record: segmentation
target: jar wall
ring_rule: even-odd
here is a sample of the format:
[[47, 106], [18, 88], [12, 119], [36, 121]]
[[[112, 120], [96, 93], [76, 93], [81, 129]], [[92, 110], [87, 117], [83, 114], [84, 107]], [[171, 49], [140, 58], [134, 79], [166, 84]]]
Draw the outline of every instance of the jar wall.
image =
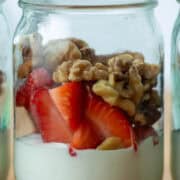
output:
[[[17, 180], [28, 180], [28, 176], [34, 179], [54, 179], [54, 174], [65, 179], [71, 179], [68, 171], [72, 171], [74, 179], [110, 179], [115, 180], [120, 179], [133, 180], [159, 180], [162, 174], [163, 156], [163, 83], [163, 45], [161, 36], [151, 6], [120, 9], [116, 8], [92, 9], [63, 9], [59, 10], [43, 9], [31, 9], [25, 6], [24, 15], [18, 27], [14, 40], [15, 85], [16, 93], [16, 143], [15, 164]], [[79, 108], [85, 112], [83, 124], [79, 125], [77, 121], [72, 120], [69, 125], [73, 133], [72, 141], [64, 137], [58, 137], [63, 134], [52, 133], [52, 127], [54, 132], [58, 130], [51, 124], [42, 125], [45, 119], [49, 122], [53, 107], [57, 108], [56, 92], [61, 94], [58, 101], [61, 102], [62, 94], [61, 90], [65, 87], [72, 91], [69, 96], [75, 96], [69, 105], [70, 110], [68, 116], [60, 106], [62, 118], [72, 115], [74, 119], [78, 119]], [[119, 120], [124, 124], [124, 131], [121, 124], [116, 130], [113, 117], [117, 114], [127, 118]], [[32, 159], [36, 159], [36, 163], [40, 169], [48, 170], [44, 175], [36, 170]], [[89, 139], [92, 129], [99, 132], [95, 132], [93, 143]], [[43, 87], [34, 87], [33, 76]], [[131, 160], [132, 166], [126, 172], [126, 165]], [[107, 115], [112, 122], [107, 123], [103, 113]], [[89, 140], [83, 139], [77, 140], [81, 133]], [[107, 139], [115, 137], [123, 141], [117, 146], [117, 139]], [[46, 77], [43, 81], [39, 82], [43, 73]], [[55, 172], [55, 166], [61, 167], [59, 172]], [[137, 62], [137, 66], [142, 69], [135, 69], [133, 63]], [[31, 94], [29, 98], [24, 95], [24, 91]], [[59, 146], [59, 155], [55, 149], [55, 145]], [[110, 147], [106, 147], [106, 140], [110, 142]], [[112, 141], [116, 141], [115, 147], [111, 147]], [[73, 148], [69, 148], [63, 142], [70, 144]], [[74, 164], [82, 170], [73, 169]], [[73, 108], [73, 102], [77, 103], [78, 107]], [[118, 154], [123, 159], [115, 160]], [[108, 169], [111, 173], [100, 173]], [[98, 168], [94, 165], [97, 158]], [[117, 80], [121, 89], [117, 89]], [[24, 120], [29, 126], [23, 126]], [[123, 171], [119, 173], [119, 167], [122, 167]], [[49, 143], [43, 144], [41, 139]], [[51, 110], [45, 112], [42, 108]], [[109, 150], [103, 153], [105, 147]], [[82, 99], [87, 101], [83, 105]], [[126, 66], [120, 65], [123, 61]], [[41, 157], [36, 158], [40, 152]], [[48, 99], [49, 105], [45, 105]], [[118, 65], [120, 69], [116, 72]], [[77, 156], [73, 160], [72, 156]], [[26, 162], [27, 166], [22, 165]], [[86, 90], [82, 90], [84, 86]]]
[[0, 151], [0, 179], [6, 179], [8, 174], [10, 157], [9, 151], [10, 139], [10, 131], [12, 128], [11, 119], [12, 121], [12, 116], [11, 112], [13, 108], [12, 101], [13, 97], [12, 92], [12, 63], [10, 54], [11, 52], [10, 39], [10, 35], [7, 23], [3, 10], [1, 3], [0, 4], [0, 21], [1, 25], [0, 30], [1, 37], [0, 38], [0, 50], [1, 48], [0, 57], [0, 142], [1, 146]]
[[175, 180], [180, 178], [179, 168], [180, 166], [179, 162], [180, 162], [179, 143], [179, 133], [180, 125], [179, 121], [180, 105], [179, 97], [180, 97], [179, 89], [180, 71], [179, 61], [180, 47], [180, 25], [179, 16], [178, 14], [174, 28], [172, 36], [172, 47], [171, 64], [172, 84], [172, 156], [171, 165], [172, 169], [173, 177]]

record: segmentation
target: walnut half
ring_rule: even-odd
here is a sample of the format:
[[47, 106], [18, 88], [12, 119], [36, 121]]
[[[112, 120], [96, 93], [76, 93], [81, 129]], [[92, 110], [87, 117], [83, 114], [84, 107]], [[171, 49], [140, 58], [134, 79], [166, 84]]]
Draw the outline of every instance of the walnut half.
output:
[[94, 65], [92, 65], [90, 61], [86, 60], [78, 59], [79, 60], [71, 61], [73, 60], [65, 61], [60, 65], [58, 67], [54, 73], [53, 74], [53, 80], [58, 83], [70, 81], [87, 81], [103, 79], [107, 79], [108, 77], [108, 71], [105, 65], [101, 64], [102, 63], [97, 63]]

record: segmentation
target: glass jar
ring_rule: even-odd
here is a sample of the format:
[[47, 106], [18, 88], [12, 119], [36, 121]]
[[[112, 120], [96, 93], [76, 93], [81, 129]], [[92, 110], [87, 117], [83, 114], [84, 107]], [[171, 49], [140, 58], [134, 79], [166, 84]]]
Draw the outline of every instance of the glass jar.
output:
[[180, 95], [179, 91], [180, 69], [180, 24], [180, 15], [179, 13], [175, 23], [172, 36], [172, 40], [171, 59], [171, 65], [172, 85], [172, 138], [171, 136], [172, 144], [172, 149], [171, 153], [172, 155], [171, 164], [173, 179], [176, 180], [180, 179], [180, 174], [179, 170], [180, 166], [180, 142], [179, 144], [180, 138], [180, 124], [179, 120], [180, 108]]
[[154, 0], [115, 0], [110, 2], [101, 0], [84, 1], [45, 1], [21, 0], [19, 4], [23, 11], [23, 16], [17, 28], [14, 40], [15, 86], [16, 105], [15, 110], [16, 118], [15, 171], [17, 180], [47, 180], [51, 179], [78, 180], [111, 180], [158, 180], [162, 177], [163, 157], [163, 84], [162, 80], [163, 74], [163, 60], [164, 56], [162, 39], [154, 15], [154, 8], [158, 3]]
[[10, 135], [12, 127], [11, 120], [13, 116], [12, 115], [13, 106], [12, 101], [13, 97], [12, 84], [12, 66], [11, 55], [10, 34], [9, 29], [6, 18], [3, 11], [3, 4], [4, 0], [0, 0], [0, 50], [1, 48], [0, 55], [0, 179], [6, 180], [9, 168], [10, 163], [9, 165], [10, 158], [9, 160], [10, 154], [9, 150], [10, 144]]

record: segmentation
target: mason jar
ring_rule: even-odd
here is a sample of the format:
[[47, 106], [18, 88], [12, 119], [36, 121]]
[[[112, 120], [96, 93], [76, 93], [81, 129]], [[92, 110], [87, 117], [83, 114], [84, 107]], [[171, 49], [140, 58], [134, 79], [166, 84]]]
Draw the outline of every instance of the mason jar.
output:
[[14, 36], [14, 64], [15, 111], [16, 126], [15, 133], [15, 172], [17, 180], [57, 180], [61, 179], [68, 180], [133, 180], [158, 180], [162, 177], [163, 159], [163, 63], [164, 54], [162, 38], [154, 14], [154, 9], [157, 4], [157, 0], [115, 0], [111, 1], [95, 0], [88, 1], [80, 0], [75, 1], [20, 0], [19, 4], [23, 11], [23, 15]]
[[179, 91], [180, 69], [180, 15], [179, 13], [175, 23], [172, 36], [172, 40], [171, 57], [171, 69], [172, 89], [172, 129], [171, 134], [172, 134], [171, 138], [172, 142], [171, 159], [171, 165], [172, 173], [174, 180], [176, 180], [180, 179], [180, 174], [179, 170], [180, 166], [180, 125], [179, 117], [180, 111], [180, 95]]
[[0, 55], [0, 179], [6, 180], [9, 168], [10, 163], [9, 165], [10, 158], [9, 160], [10, 154], [9, 148], [10, 146], [10, 134], [12, 129], [12, 125], [11, 121], [13, 116], [12, 115], [13, 106], [12, 101], [13, 97], [12, 90], [12, 66], [11, 55], [10, 34], [8, 24], [3, 9], [3, 4], [4, 0], [0, 0], [0, 50], [1, 48]]

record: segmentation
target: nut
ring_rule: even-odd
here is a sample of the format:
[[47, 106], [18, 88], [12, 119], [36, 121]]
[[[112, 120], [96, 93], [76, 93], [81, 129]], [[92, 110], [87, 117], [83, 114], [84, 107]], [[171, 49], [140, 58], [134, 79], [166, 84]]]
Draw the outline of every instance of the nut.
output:
[[152, 107], [158, 108], [161, 107], [161, 99], [159, 95], [157, 90], [152, 90], [149, 95], [150, 97], [149, 102], [148, 100], [148, 105]]
[[40, 64], [43, 58], [42, 56], [43, 52], [42, 41], [42, 36], [38, 33], [32, 33], [34, 34], [26, 35], [22, 36], [19, 41], [18, 46], [20, 47], [20, 51], [22, 51], [23, 62], [25, 62], [27, 60], [33, 60], [33, 63], [36, 64]]
[[144, 105], [142, 109], [138, 110], [135, 116], [133, 122], [134, 120], [134, 123], [140, 126], [149, 126], [153, 125], [156, 121], [158, 121], [161, 115], [161, 112], [157, 109], [153, 107], [153, 108], [146, 105]]
[[108, 60], [118, 55], [120, 53], [116, 54], [118, 53], [114, 54], [110, 54], [104, 55], [95, 55], [95, 59], [93, 59], [94, 64], [95, 63], [99, 62], [104, 64], [107, 65], [108, 64]]
[[32, 60], [26, 60], [24, 63], [19, 66], [18, 71], [18, 78], [22, 79], [27, 77], [32, 70]]
[[92, 64], [87, 60], [77, 60], [77, 62], [76, 60], [70, 70], [69, 79], [69, 80], [74, 81], [75, 81], [88, 80], [86, 81], [92, 80], [93, 76], [93, 72], [91, 68], [92, 66]]
[[109, 103], [111, 105], [115, 105], [117, 100], [119, 96], [118, 90], [117, 92], [111, 85], [110, 85], [108, 81], [104, 80], [99, 80], [98, 82], [94, 84], [92, 89], [95, 94], [103, 98], [105, 102]]
[[133, 101], [129, 100], [130, 99], [125, 99], [119, 98], [116, 103], [116, 106], [123, 110], [124, 111], [130, 116], [134, 116], [136, 111], [136, 107]]
[[26, 60], [31, 60], [33, 55], [32, 51], [33, 50], [29, 47], [24, 46], [22, 49], [23, 62], [28, 61]]
[[134, 103], [129, 99], [127, 99], [119, 97], [119, 96], [121, 92], [119, 92], [109, 83], [110, 82], [105, 80], [101, 80], [94, 84], [92, 89], [95, 94], [99, 96], [106, 102], [113, 106], [117, 106], [118, 107], [125, 111], [129, 116], [133, 116], [135, 114], [136, 108]]
[[53, 74], [53, 80], [56, 82], [65, 82], [69, 81], [69, 76], [70, 70], [73, 64], [73, 61], [69, 60], [70, 61], [65, 61], [59, 66], [58, 66], [56, 70]]
[[101, 63], [97, 63], [93, 66], [95, 67], [92, 67], [93, 71], [93, 80], [95, 80], [108, 79], [109, 73], [108, 72], [108, 68], [104, 65]]
[[134, 93], [130, 86], [126, 85], [128, 86], [125, 85], [125, 81], [118, 81], [120, 82], [116, 82], [114, 86], [117, 91], [118, 91], [120, 96], [123, 98], [130, 98], [128, 99], [132, 98], [132, 97]]
[[142, 54], [138, 52], [134, 52], [133, 54], [132, 52], [132, 57], [133, 55], [134, 59], [141, 59], [144, 63], [144, 58], [143, 54]]
[[95, 55], [95, 51], [93, 49], [86, 47], [85, 47], [81, 49], [80, 50], [82, 57], [82, 59], [84, 59], [88, 60], [92, 62], [96, 59]]
[[88, 48], [89, 46], [86, 42], [80, 39], [74, 38], [69, 38], [69, 40], [73, 42], [79, 49], [80, 50], [84, 48]]
[[83, 81], [83, 80], [87, 81], [103, 79], [107, 79], [108, 77], [107, 67], [104, 65], [100, 63], [97, 63], [93, 66], [90, 61], [86, 60], [78, 59], [79, 60], [75, 60], [67, 61], [63, 62], [56, 70], [53, 74], [53, 80], [56, 82], [76, 81]]
[[146, 92], [151, 90], [152, 88], [156, 86], [157, 82], [157, 78], [153, 78], [155, 79], [151, 79], [147, 80], [148, 79], [144, 80], [143, 79], [143, 83], [142, 81], [144, 88], [145, 93]]
[[144, 64], [143, 78], [148, 79], [152, 79], [156, 78], [160, 71], [160, 66], [159, 65], [151, 64]]
[[117, 137], [108, 137], [110, 138], [106, 138], [97, 148], [97, 150], [114, 150], [123, 148], [123, 143], [121, 139]]
[[129, 85], [133, 90], [134, 94], [133, 95], [133, 102], [136, 102], [134, 103], [139, 104], [143, 96], [144, 92], [144, 88], [141, 80], [141, 76], [140, 76], [136, 67], [132, 66], [129, 70]]
[[120, 54], [108, 60], [109, 70], [110, 74], [111, 72], [116, 73], [118, 74], [121, 73], [128, 71], [128, 70], [131, 65], [133, 60], [133, 56], [130, 56], [132, 55], [125, 53], [121, 53], [123, 54]]
[[143, 126], [147, 125], [147, 120], [144, 114], [142, 113], [137, 113], [134, 118], [135, 123], [139, 125]]

